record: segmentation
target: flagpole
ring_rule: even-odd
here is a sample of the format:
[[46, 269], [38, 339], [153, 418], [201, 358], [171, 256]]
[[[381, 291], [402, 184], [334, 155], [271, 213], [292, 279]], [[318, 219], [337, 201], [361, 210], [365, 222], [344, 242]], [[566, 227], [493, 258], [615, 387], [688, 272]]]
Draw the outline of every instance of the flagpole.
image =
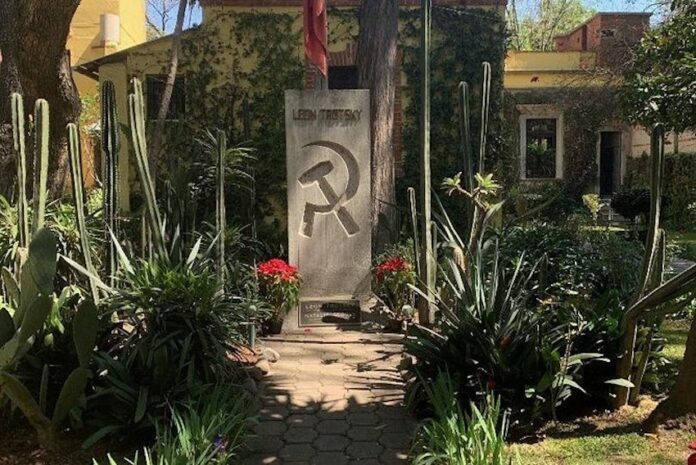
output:
[[314, 89], [317, 90], [328, 90], [328, 80], [321, 72], [318, 68], [315, 68], [314, 73], [315, 71]]

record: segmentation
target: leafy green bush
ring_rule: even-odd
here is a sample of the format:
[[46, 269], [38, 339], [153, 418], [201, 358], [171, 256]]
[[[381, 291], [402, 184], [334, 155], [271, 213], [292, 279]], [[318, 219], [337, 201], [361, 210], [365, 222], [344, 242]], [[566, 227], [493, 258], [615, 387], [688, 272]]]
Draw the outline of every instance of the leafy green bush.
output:
[[611, 203], [612, 208], [618, 213], [627, 219], [633, 222], [638, 217], [646, 218], [650, 211], [650, 190], [646, 188], [636, 187], [625, 187], [614, 194]]
[[191, 399], [172, 409], [171, 425], [158, 426], [157, 433], [158, 441], [154, 448], [154, 453], [160, 463], [171, 465], [216, 465], [231, 464], [238, 456], [247, 434], [248, 418], [248, 403], [246, 397], [242, 395], [231, 396], [229, 385], [218, 385], [211, 387], [206, 385], [199, 391], [190, 393]]
[[[229, 385], [203, 385], [189, 391], [187, 400], [169, 409], [170, 416], [156, 425], [156, 442], [153, 447], [144, 449], [142, 456], [146, 465], [231, 465], [238, 456], [248, 433], [248, 402], [244, 395], [231, 395]], [[134, 458], [125, 460], [130, 465], [138, 465], [140, 457], [138, 452]], [[113, 457], [108, 456], [109, 465], [119, 464]], [[99, 464], [94, 459], [93, 464]]]
[[243, 324], [253, 318], [256, 308], [238, 297], [219, 292], [216, 276], [208, 260], [191, 257], [188, 261], [177, 264], [160, 260], [125, 262], [121, 286], [105, 301], [105, 309], [116, 321], [112, 330], [105, 336], [97, 362], [99, 374], [94, 395], [90, 397], [88, 406], [92, 414], [91, 425], [95, 432], [88, 440], [88, 444], [107, 436], [120, 436], [151, 429], [158, 420], [166, 416], [167, 406], [184, 398], [187, 390], [197, 383], [230, 382], [235, 374], [235, 366], [230, 357], [243, 345], [246, 338], [246, 328]]
[[[693, 174], [696, 170], [696, 153], [678, 153], [676, 154], [667, 154], [665, 158], [664, 175], [664, 199], [668, 200], [668, 204], [663, 205], [663, 218], [665, 227], [675, 230], [688, 230], [696, 226], [696, 178]], [[645, 155], [640, 158], [630, 158], [627, 163], [626, 184], [632, 187], [645, 188], [649, 187], [649, 157]]]
[[501, 255], [508, 258], [508, 263], [523, 253], [527, 259], [525, 269], [531, 268], [532, 264], [539, 263], [536, 272], [532, 278], [536, 285], [534, 292], [540, 299], [552, 298], [556, 300], [569, 300], [596, 299], [610, 289], [619, 289], [621, 299], [628, 297], [636, 286], [642, 258], [642, 245], [622, 234], [603, 230], [569, 228], [542, 223], [534, 223], [527, 226], [511, 228], [501, 239]]
[[536, 185], [521, 185], [511, 189], [507, 196], [507, 202], [506, 213], [518, 219], [532, 219], [552, 223], [559, 223], [566, 222], [568, 217], [574, 214], [584, 214], [585, 212], [580, 198], [576, 198], [568, 194], [559, 183], [552, 182]]
[[456, 385], [446, 373], [440, 373], [433, 383], [425, 387], [426, 393], [434, 410], [433, 417], [422, 423], [415, 437], [414, 452], [415, 456], [414, 465], [508, 465], [512, 463], [508, 456], [505, 440], [508, 427], [508, 412], [502, 412], [500, 401], [489, 396], [482, 410], [472, 402], [469, 407], [470, 413], [465, 412], [457, 401]]

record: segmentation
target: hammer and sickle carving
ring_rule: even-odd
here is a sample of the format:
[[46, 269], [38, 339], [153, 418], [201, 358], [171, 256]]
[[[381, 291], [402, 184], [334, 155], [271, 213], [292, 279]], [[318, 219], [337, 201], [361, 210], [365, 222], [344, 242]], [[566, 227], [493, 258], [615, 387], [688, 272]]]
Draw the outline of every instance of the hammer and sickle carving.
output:
[[359, 227], [345, 206], [356, 195], [360, 181], [360, 176], [358, 163], [352, 153], [342, 145], [328, 141], [319, 141], [306, 144], [303, 148], [315, 146], [330, 149], [340, 157], [346, 166], [348, 174], [348, 181], [344, 192], [339, 195], [326, 178], [335, 168], [331, 161], [321, 161], [301, 175], [298, 180], [303, 189], [317, 184], [327, 202], [326, 204], [320, 205], [306, 202], [301, 229], [301, 234], [306, 237], [312, 237], [316, 214], [327, 214], [334, 213], [349, 237], [359, 233]]

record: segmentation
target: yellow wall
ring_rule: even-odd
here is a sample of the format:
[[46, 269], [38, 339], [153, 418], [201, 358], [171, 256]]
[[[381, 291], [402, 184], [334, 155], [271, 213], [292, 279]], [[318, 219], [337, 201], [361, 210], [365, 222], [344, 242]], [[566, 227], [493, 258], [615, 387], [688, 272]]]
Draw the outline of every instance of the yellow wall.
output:
[[[72, 21], [67, 47], [70, 51], [73, 66], [94, 60], [123, 49], [142, 43], [147, 40], [146, 31], [146, 0], [82, 0]], [[111, 14], [120, 16], [120, 42], [103, 44], [101, 29], [101, 16], [105, 14]], [[75, 80], [81, 94], [92, 94], [96, 92], [97, 82], [80, 74], [74, 74]]]
[[596, 54], [592, 52], [543, 52], [509, 51], [505, 63], [504, 87], [509, 90], [538, 89], [594, 85], [602, 85], [606, 83], [606, 78], [591, 73], [596, 67]]

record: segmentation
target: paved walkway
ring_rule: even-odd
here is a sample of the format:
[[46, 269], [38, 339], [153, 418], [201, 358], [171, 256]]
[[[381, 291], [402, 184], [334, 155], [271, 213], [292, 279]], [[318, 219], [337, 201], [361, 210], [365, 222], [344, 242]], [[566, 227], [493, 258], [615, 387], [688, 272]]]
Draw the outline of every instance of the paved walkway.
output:
[[406, 464], [416, 422], [409, 417], [403, 405], [403, 383], [396, 368], [401, 358], [402, 346], [393, 340], [383, 343], [359, 341], [360, 336], [336, 335], [342, 339], [321, 338], [323, 342], [272, 341], [264, 344], [280, 353], [281, 359], [271, 366], [271, 373], [264, 380], [260, 388], [262, 400], [260, 422], [256, 428], [257, 437], [252, 438], [250, 446], [252, 452], [245, 464], [327, 464], [332, 465], [355, 464]]

